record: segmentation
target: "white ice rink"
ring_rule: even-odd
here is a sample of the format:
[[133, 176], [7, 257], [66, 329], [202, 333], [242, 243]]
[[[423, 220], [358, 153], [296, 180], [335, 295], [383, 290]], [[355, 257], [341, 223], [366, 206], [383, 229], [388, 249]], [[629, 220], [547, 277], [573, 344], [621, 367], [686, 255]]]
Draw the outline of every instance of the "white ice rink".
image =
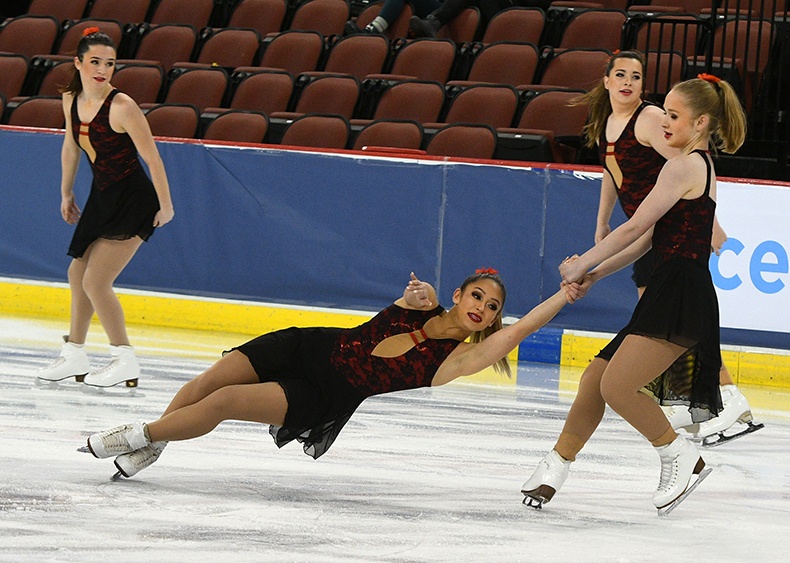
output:
[[[787, 561], [790, 529], [790, 414], [781, 408], [754, 408], [756, 417], [767, 425], [762, 431], [702, 453], [714, 471], [689, 499], [667, 518], [659, 520], [650, 500], [660, 471], [653, 449], [628, 425], [611, 412], [578, 459], [563, 490], [540, 512], [521, 504], [520, 486], [557, 437], [573, 394], [557, 392], [558, 367], [522, 364], [520, 379], [535, 382], [518, 388], [457, 383], [446, 387], [403, 392], [366, 401], [325, 456], [314, 462], [294, 443], [278, 451], [263, 425], [226, 422], [205, 438], [170, 444], [159, 461], [132, 479], [112, 483], [113, 462], [76, 452], [90, 433], [130, 421], [155, 419], [182, 384], [200, 372], [222, 349], [240, 343], [243, 337], [179, 334], [174, 337], [143, 330], [133, 333], [144, 375], [134, 397], [121, 388], [98, 394], [70, 381], [57, 386], [35, 386], [33, 372], [54, 357], [63, 324], [0, 317], [0, 562], [62, 561], [395, 561]], [[768, 393], [771, 405], [790, 405], [787, 391], [744, 388], [747, 398]], [[109, 358], [103, 345], [90, 349], [97, 364]], [[96, 329], [89, 338], [101, 342]]]

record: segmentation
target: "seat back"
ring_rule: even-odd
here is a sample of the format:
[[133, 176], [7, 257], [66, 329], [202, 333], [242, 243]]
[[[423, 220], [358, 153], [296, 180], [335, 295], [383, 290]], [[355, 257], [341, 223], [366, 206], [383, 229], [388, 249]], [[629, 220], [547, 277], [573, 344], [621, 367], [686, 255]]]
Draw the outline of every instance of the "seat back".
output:
[[713, 57], [732, 57], [745, 62], [743, 67], [746, 72], [762, 72], [767, 63], [771, 47], [772, 25], [769, 20], [731, 20], [717, 27], [714, 34]]
[[447, 39], [431, 39], [421, 38], [402, 45], [397, 49], [390, 73], [394, 75], [407, 76], [422, 80], [437, 81], [443, 84], [449, 79], [456, 56], [456, 44]]
[[556, 136], [580, 136], [583, 128], [586, 123], [588, 114], [588, 108], [587, 104], [577, 105], [571, 103], [583, 94], [583, 90], [549, 90], [538, 94], [529, 100], [524, 109], [518, 123], [518, 128], [551, 130]]
[[265, 138], [269, 124], [268, 117], [262, 113], [237, 110], [230, 110], [219, 115], [210, 122], [203, 136], [207, 140], [216, 140], [251, 143], [262, 143]]
[[384, 36], [377, 34], [357, 34], [342, 38], [331, 47], [324, 69], [326, 72], [350, 74], [360, 80], [371, 74], [381, 73], [389, 53], [389, 42]]
[[639, 24], [636, 36], [635, 48], [641, 52], [652, 51], [677, 51], [689, 57], [697, 53], [698, 46], [703, 44], [705, 25], [698, 17], [691, 15], [673, 14], [666, 16], [655, 16], [642, 23], [638, 18], [633, 20], [626, 25]]
[[547, 86], [589, 90], [599, 82], [604, 75], [611, 53], [605, 50], [583, 49], [569, 49], [553, 56], [547, 63], [540, 80], [540, 84]]
[[165, 72], [169, 72], [175, 62], [190, 61], [197, 42], [197, 31], [192, 25], [168, 24], [147, 28], [142, 34], [134, 58], [144, 60], [150, 60], [160, 62]]
[[502, 127], [510, 127], [514, 119], [519, 102], [519, 96], [515, 88], [507, 85], [473, 85], [460, 91], [453, 99], [444, 120], [445, 123], [470, 123], [485, 124], [495, 128]]
[[445, 99], [445, 90], [441, 83], [433, 81], [403, 81], [391, 85], [382, 92], [375, 109], [373, 119], [386, 119], [413, 120], [419, 123], [429, 123], [438, 121]]
[[261, 59], [260, 66], [267, 68], [274, 68], [287, 71], [296, 76], [304, 72], [316, 70], [325, 48], [323, 36], [319, 32], [313, 31], [303, 31], [289, 30], [276, 35], [266, 47]]
[[112, 84], [117, 88], [131, 97], [139, 104], [144, 103], [157, 103], [163, 88], [165, 77], [162, 67], [158, 64], [142, 63], [131, 61], [119, 61], [112, 79]]
[[68, 20], [78, 20], [82, 18], [89, 0], [31, 0], [30, 4], [27, 11], [28, 15], [39, 15], [52, 16], [60, 22]]
[[251, 72], [239, 81], [231, 99], [230, 108], [235, 109], [269, 113], [287, 111], [294, 89], [294, 77], [289, 73], [285, 71], [272, 70], [272, 71]]
[[220, 67], [210, 68], [211, 69], [195, 68], [186, 69], [174, 77], [170, 83], [166, 95], [165, 102], [173, 104], [190, 104], [196, 106], [201, 113], [206, 107], [221, 107], [228, 84], [228, 76], [225, 70]]
[[217, 30], [209, 36], [203, 45], [197, 58], [198, 63], [217, 65], [229, 68], [234, 68], [242, 66], [249, 66], [254, 63], [261, 44], [261, 37], [257, 31], [249, 29], [223, 28]]
[[306, 0], [296, 6], [289, 28], [293, 30], [308, 30], [317, 31], [325, 37], [342, 34], [345, 23], [350, 17], [350, 6], [347, 0]]
[[19, 54], [5, 53], [0, 53], [0, 95], [4, 95], [7, 100], [21, 94], [28, 71], [29, 60], [24, 56]]
[[49, 96], [56, 97], [61, 95], [61, 89], [69, 84], [74, 74], [74, 65], [72, 61], [64, 59], [62, 60], [54, 60], [48, 67], [35, 94], [42, 96]]
[[113, 41], [117, 50], [123, 37], [123, 30], [121, 25], [118, 21], [110, 20], [88, 18], [75, 22], [66, 29], [61, 38], [56, 54], [73, 56], [76, 54], [78, 43], [82, 39], [84, 30], [90, 27], [98, 27], [101, 32], [109, 36]]
[[294, 111], [301, 114], [314, 113], [333, 114], [342, 116], [347, 119], [352, 118], [360, 93], [360, 83], [356, 78], [349, 76], [318, 76], [306, 84], [299, 93]]
[[285, 20], [287, 5], [285, 0], [242, 0], [234, 5], [227, 27], [242, 27], [255, 29], [264, 38], [267, 34], [280, 32]]
[[153, 106], [145, 114], [153, 135], [159, 137], [194, 138], [197, 132], [199, 121], [199, 109], [191, 104], [171, 104], [167, 103]]
[[353, 145], [353, 150], [362, 150], [366, 147], [387, 147], [413, 149], [420, 149], [422, 144], [423, 132], [422, 126], [417, 121], [403, 120], [375, 120], [363, 128], [359, 133]]
[[350, 135], [350, 125], [347, 119], [339, 115], [307, 114], [295, 119], [288, 125], [283, 134], [281, 145], [301, 146], [306, 147], [343, 149], [347, 146]]
[[644, 80], [644, 88], [645, 96], [655, 101], [660, 102], [669, 91], [673, 85], [682, 80], [685, 75], [686, 69], [686, 58], [679, 53], [675, 52], [648, 52], [646, 55], [646, 66]]
[[9, 125], [59, 129], [63, 129], [65, 125], [65, 119], [63, 110], [61, 97], [32, 96], [20, 102], [12, 111], [8, 120]]
[[140, 23], [144, 22], [151, 4], [151, 0], [93, 0], [91, 6], [89, 14], [91, 18], [110, 19], [116, 20], [123, 24]]
[[621, 10], [593, 10], [580, 11], [570, 19], [566, 25], [559, 45], [560, 49], [579, 48], [586, 48], [605, 49], [613, 51], [621, 48], [623, 28], [627, 18], [626, 12]]
[[492, 127], [480, 124], [462, 123], [453, 123], [440, 128], [431, 139], [426, 147], [427, 155], [485, 159], [493, 158], [497, 143], [497, 133]]
[[481, 23], [480, 10], [474, 6], [469, 6], [464, 9], [448, 23], [440, 28], [436, 35], [437, 38], [444, 38], [452, 40], [457, 45], [474, 41]]
[[149, 21], [153, 24], [183, 24], [190, 25], [198, 29], [208, 26], [214, 7], [214, 0], [159, 0]]
[[538, 8], [512, 7], [499, 12], [491, 19], [486, 28], [482, 41], [485, 44], [501, 41], [509, 41], [528, 42], [541, 46], [541, 38], [545, 21], [545, 14], [543, 10]]
[[529, 43], [503, 42], [489, 43], [479, 51], [473, 61], [468, 77], [468, 81], [508, 84], [516, 86], [533, 82], [538, 63], [538, 51], [536, 45]]
[[10, 20], [0, 30], [0, 52], [21, 54], [30, 59], [38, 55], [51, 54], [60, 30], [60, 22], [52, 16], [20, 16]]

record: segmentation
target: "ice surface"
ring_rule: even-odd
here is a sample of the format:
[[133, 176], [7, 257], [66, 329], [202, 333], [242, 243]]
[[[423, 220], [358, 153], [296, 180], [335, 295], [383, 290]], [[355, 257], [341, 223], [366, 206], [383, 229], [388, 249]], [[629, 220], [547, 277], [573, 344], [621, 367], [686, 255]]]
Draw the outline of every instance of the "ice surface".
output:
[[[658, 458], [647, 443], [611, 410], [573, 467], [563, 490], [539, 512], [521, 504], [520, 486], [555, 441], [573, 394], [558, 390], [559, 367], [533, 364], [519, 366], [518, 387], [460, 383], [372, 398], [363, 404], [326, 455], [314, 462], [294, 443], [278, 451], [263, 425], [228, 421], [203, 438], [169, 445], [158, 462], [128, 481], [110, 482], [114, 464], [77, 451], [90, 433], [126, 422], [156, 418], [181, 385], [204, 369], [221, 350], [241, 342], [241, 336], [134, 332], [144, 376], [134, 394], [118, 387], [99, 393], [72, 382], [37, 387], [33, 371], [55, 357], [62, 326], [26, 319], [0, 319], [0, 561], [328, 561], [778, 561], [785, 557], [790, 519], [790, 418], [786, 391], [742, 388], [748, 399], [770, 392], [770, 408], [753, 407], [757, 418], [767, 424], [764, 430], [702, 453], [714, 472], [676, 511], [660, 520], [650, 500], [659, 476]], [[110, 358], [93, 330], [89, 350], [96, 367]]]

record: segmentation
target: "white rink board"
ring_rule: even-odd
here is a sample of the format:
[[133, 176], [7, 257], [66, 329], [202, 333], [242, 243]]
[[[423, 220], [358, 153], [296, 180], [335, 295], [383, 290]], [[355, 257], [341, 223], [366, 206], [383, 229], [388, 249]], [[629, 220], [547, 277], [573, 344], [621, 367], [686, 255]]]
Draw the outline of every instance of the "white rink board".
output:
[[790, 333], [790, 269], [788, 262], [790, 251], [790, 186], [750, 184], [718, 181], [718, 220], [729, 237], [720, 256], [711, 258], [711, 269], [719, 298], [721, 326], [731, 328]]

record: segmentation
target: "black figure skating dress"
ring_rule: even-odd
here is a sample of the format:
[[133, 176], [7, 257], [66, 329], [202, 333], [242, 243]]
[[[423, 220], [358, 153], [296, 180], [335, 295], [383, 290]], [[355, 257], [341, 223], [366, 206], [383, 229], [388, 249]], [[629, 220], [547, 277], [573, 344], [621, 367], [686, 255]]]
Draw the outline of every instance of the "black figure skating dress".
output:
[[716, 204], [709, 196], [712, 168], [710, 158], [705, 151], [697, 150], [695, 153], [705, 160], [708, 170], [708, 181], [703, 195], [693, 200], [680, 200], [656, 223], [652, 239], [657, 264], [628, 324], [599, 354], [602, 359], [610, 360], [626, 336], [632, 334], [658, 338], [689, 348], [688, 352], [676, 361], [671, 368], [645, 387], [663, 405], [681, 404], [689, 405], [693, 422], [701, 422], [715, 416], [722, 409], [719, 387], [719, 371], [721, 366], [718, 301], [708, 266], [713, 223]]
[[[604, 128], [598, 144], [599, 159], [603, 167], [614, 177], [606, 162], [606, 155], [614, 155], [622, 174], [622, 185], [616, 186], [618, 198], [626, 217], [630, 218], [655, 185], [659, 174], [666, 160], [652, 148], [641, 144], [636, 137], [635, 129], [637, 118], [645, 107], [653, 104], [643, 102], [635, 112], [618, 138], [615, 142], [608, 142]], [[638, 287], [644, 287], [655, 265], [655, 253], [651, 250], [634, 263], [632, 278]]]
[[120, 91], [114, 89], [109, 94], [91, 123], [82, 123], [78, 117], [76, 95], [71, 106], [72, 133], [75, 141], [87, 155], [93, 174], [93, 180], [90, 193], [79, 220], [67, 254], [77, 259], [81, 257], [90, 245], [99, 238], [125, 240], [138, 236], [147, 241], [154, 230], [153, 224], [155, 215], [160, 209], [157, 195], [153, 185], [143, 169], [133, 142], [128, 134], [114, 132], [110, 126], [109, 117], [111, 102]]
[[428, 339], [418, 343], [402, 355], [389, 358], [371, 354], [378, 343], [391, 336], [419, 331], [428, 320], [445, 312], [440, 306], [428, 311], [405, 309], [393, 304], [362, 325], [352, 329], [330, 328], [289, 328], [260, 336], [236, 348], [248, 357], [261, 382], [277, 382], [283, 389], [289, 403], [283, 427], [270, 426], [270, 432], [279, 447], [295, 439], [303, 443], [305, 452], [315, 458], [321, 456], [331, 445], [344, 425], [364, 399], [373, 395], [407, 389], [430, 386], [436, 371], [460, 342], [452, 339]]

